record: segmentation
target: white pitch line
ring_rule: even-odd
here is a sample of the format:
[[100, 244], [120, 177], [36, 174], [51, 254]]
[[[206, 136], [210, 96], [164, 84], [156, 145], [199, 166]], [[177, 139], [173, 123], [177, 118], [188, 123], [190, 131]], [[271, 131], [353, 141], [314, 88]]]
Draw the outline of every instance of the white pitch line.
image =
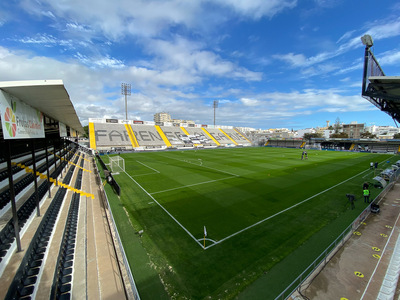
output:
[[136, 160], [136, 162], [137, 162], [152, 170], [158, 173], [161, 173], [159, 171], [153, 168], [148, 166], [145, 164], [141, 162]]
[[220, 179], [212, 180], [198, 183], [187, 185], [175, 188], [167, 189], [168, 190], [159, 191], [151, 193], [150, 194], [152, 195], [161, 193], [170, 191], [184, 188], [194, 186], [210, 183], [219, 181], [232, 178], [234, 178], [237, 176], [229, 176], [231, 177], [227, 177]]
[[[306, 199], [296, 204], [277, 213], [258, 222], [243, 229], [220, 240], [215, 242], [215, 243], [204, 248], [204, 246], [174, 217], [149, 193], [131, 176], [125, 171], [123, 172], [134, 182], [156, 203], [191, 237], [199, 246], [205, 250], [211, 247], [221, 243], [226, 240], [243, 232], [264, 222], [274, 217], [295, 207], [308, 201], [317, 196], [326, 192], [364, 173], [370, 170], [368, 169], [347, 179], [329, 188]], [[234, 174], [224, 171], [216, 169], [209, 167], [202, 166], [202, 167], [212, 169], [221, 172], [229, 174], [236, 177], [241, 175]], [[173, 158], [174, 159], [183, 162], [194, 164], [194, 163], [189, 162]], [[164, 156], [168, 158], [170, 157]]]
[[370, 170], [368, 169], [347, 179], [331, 187], [312, 196], [298, 203], [279, 212], [275, 214], [257, 222], [251, 225], [232, 234], [218, 241], [214, 244], [208, 246], [204, 249], [207, 249], [220, 243], [247, 230], [256, 226], [281, 214], [306, 202], [342, 184], [366, 172]]
[[150, 173], [146, 173], [142, 174], [132, 175], [133, 177], [137, 177], [150, 175], [154, 175], [156, 173], [152, 172]]
[[[395, 232], [394, 228], [392, 230], [389, 237], [386, 242], [385, 246], [382, 252], [382, 254], [378, 261], [378, 262], [375, 267], [373, 273], [372, 273], [368, 282], [366, 286], [362, 295], [361, 296], [360, 300], [364, 299], [364, 297], [374, 276], [379, 265], [382, 260], [382, 258], [385, 253], [387, 247], [394, 232]], [[395, 222], [394, 221], [394, 226], [396, 225], [400, 216], [399, 214], [398, 216]]]
[[152, 200], [156, 203], [182, 228], [199, 246], [203, 248], [203, 245], [199, 242], [197, 240], [179, 221], [166, 209], [149, 193], [131, 176], [126, 172], [124, 171], [126, 175], [142, 189]]
[[210, 167], [208, 167], [203, 165], [199, 165], [197, 164], [192, 162], [179, 159], [162, 155], [162, 156], [167, 158], [170, 159], [178, 160], [178, 161], [187, 163], [191, 164], [204, 168], [206, 168], [216, 171], [228, 174], [233, 176], [240, 177], [240, 175], [235, 174], [225, 171]]

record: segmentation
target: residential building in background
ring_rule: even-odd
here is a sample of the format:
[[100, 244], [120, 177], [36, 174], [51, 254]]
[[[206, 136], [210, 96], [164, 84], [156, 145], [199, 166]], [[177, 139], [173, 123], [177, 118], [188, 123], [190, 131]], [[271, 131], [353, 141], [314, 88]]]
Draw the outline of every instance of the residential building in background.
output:
[[171, 117], [169, 113], [163, 112], [159, 112], [161, 113], [156, 113], [154, 116], [154, 122], [171, 122]]
[[358, 139], [360, 138], [365, 129], [365, 124], [359, 124], [356, 122], [352, 122], [349, 124], [342, 124], [342, 132], [346, 133], [347, 134], [349, 138]]
[[172, 119], [170, 114], [165, 112], [162, 112], [154, 114], [154, 122], [159, 123], [177, 123], [179, 124], [184, 123], [191, 124], [195, 124], [195, 122], [191, 120], [173, 119]]
[[366, 127], [366, 131], [376, 135], [378, 139], [393, 139], [393, 136], [398, 133], [400, 133], [400, 128], [395, 127], [391, 126], [379, 126], [374, 125]]

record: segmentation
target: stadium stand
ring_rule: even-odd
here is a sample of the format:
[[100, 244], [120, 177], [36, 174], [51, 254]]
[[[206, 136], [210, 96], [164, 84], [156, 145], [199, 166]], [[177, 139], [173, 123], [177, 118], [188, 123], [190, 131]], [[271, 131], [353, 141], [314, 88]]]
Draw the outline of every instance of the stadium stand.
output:
[[376, 144], [371, 144], [369, 145], [369, 149], [371, 152], [380, 153], [397, 153], [399, 148], [400, 147], [396, 144], [380, 143], [374, 143]]
[[[78, 222], [79, 208], [80, 195], [75, 192], [72, 197], [72, 200], [70, 206], [65, 229], [57, 261], [55, 273], [52, 286], [51, 297], [54, 298], [70, 298], [71, 294], [71, 286], [72, 278], [71, 274], [73, 270], [74, 259], [77, 227]], [[80, 190], [82, 185], [82, 176], [83, 170], [79, 169], [74, 188]], [[81, 163], [81, 167], [83, 167], [84, 160], [82, 158]]]
[[128, 133], [124, 125], [124, 124], [100, 123], [94, 123], [95, 143], [95, 147], [90, 146], [92, 148], [100, 150], [104, 149], [108, 149], [112, 147], [114, 148], [127, 149], [132, 149], [133, 147]]
[[[0, 278], [0, 299], [43, 299], [99, 298], [134, 299], [130, 281], [123, 278], [124, 264], [120, 265], [117, 258], [121, 255], [110, 236], [115, 233], [115, 228], [109, 224], [109, 218], [104, 205], [104, 194], [94, 172], [93, 151], [77, 144], [76, 132], [84, 132], [61, 81], [45, 81], [13, 82], [0, 82], [0, 97], [7, 98], [8, 93], [19, 101], [28, 103], [36, 108], [34, 116], [40, 111], [43, 115], [44, 136], [4, 139], [4, 124], [0, 125]], [[120, 125], [108, 136], [99, 135], [99, 145], [112, 139], [114, 144], [134, 148], [129, 130]], [[3, 101], [0, 105], [0, 112], [3, 107]]]
[[162, 136], [161, 136], [159, 131], [157, 131], [156, 127], [153, 125], [148, 125], [136, 124], [131, 126], [134, 134], [138, 142], [139, 146], [146, 147], [147, 149], [158, 148], [158, 149], [162, 148], [166, 148], [167, 146]]
[[[162, 130], [172, 147], [177, 147], [177, 148], [186, 146], [185, 145], [185, 141], [184, 141], [187, 136], [180, 127], [170, 126], [160, 126], [161, 131]], [[136, 126], [138, 125], [133, 125]]]
[[232, 129], [224, 129], [224, 132], [237, 142], [240, 145], [247, 146], [251, 146], [251, 141], [244, 136], [246, 135], [243, 134], [238, 130], [234, 128]]
[[136, 124], [138, 123], [128, 124], [122, 120], [114, 120], [113, 123], [108, 123], [107, 120], [101, 120], [93, 121], [89, 121], [90, 147], [100, 152], [113, 150], [117, 151], [128, 150], [158, 150], [170, 148], [210, 147], [223, 146], [250, 146], [251, 142], [242, 134], [238, 130], [231, 127], [222, 128], [190, 127], [181, 127], [169, 125], [155, 125], [153, 121], [146, 124]]
[[287, 139], [281, 140], [273, 139], [269, 139], [265, 145], [265, 146], [272, 147], [292, 148], [302, 148], [304, 147], [304, 143], [303, 140], [299, 139]]
[[189, 137], [191, 141], [194, 145], [201, 145], [205, 147], [214, 147], [218, 145], [207, 133], [207, 132], [202, 129], [204, 128], [196, 127], [187, 127], [186, 130], [189, 134], [188, 138]]
[[217, 144], [218, 145], [231, 145], [233, 146], [238, 144], [229, 137], [229, 136], [219, 129], [215, 128], [203, 128], [203, 130], [207, 131], [207, 132], [211, 137]]
[[[105, 193], [93, 157], [93, 152], [74, 142], [73, 126], [81, 126], [74, 111], [71, 120], [62, 116], [66, 114], [62, 106], [51, 111], [51, 115], [57, 116], [67, 124], [67, 134], [61, 134], [57, 119], [52, 119], [46, 115], [45, 120], [45, 138], [12, 141], [12, 154], [7, 153], [4, 138], [0, 139], [0, 207], [0, 251], [0, 298], [5, 299], [47, 299], [51, 298], [62, 299], [80, 298], [97, 299], [139, 299], [129, 267], [123, 252], [118, 250], [118, 233], [115, 229]], [[141, 149], [160, 149], [186, 147], [212, 147], [232, 145], [238, 146], [251, 144], [244, 136], [232, 128], [177, 127], [149, 124], [137, 124], [89, 122], [90, 142], [94, 150], [122, 149], [128, 150]], [[33, 103], [44, 103], [41, 108], [45, 111], [52, 101], [45, 101], [52, 92], [48, 91], [44, 96], [37, 93], [39, 101]], [[285, 140], [275, 144], [284, 147], [296, 147], [303, 142]], [[394, 143], [393, 148], [399, 149], [399, 144]], [[13, 212], [13, 201], [15, 201], [15, 218]], [[18, 250], [18, 240], [22, 246]], [[34, 95], [27, 90], [27, 95]]]

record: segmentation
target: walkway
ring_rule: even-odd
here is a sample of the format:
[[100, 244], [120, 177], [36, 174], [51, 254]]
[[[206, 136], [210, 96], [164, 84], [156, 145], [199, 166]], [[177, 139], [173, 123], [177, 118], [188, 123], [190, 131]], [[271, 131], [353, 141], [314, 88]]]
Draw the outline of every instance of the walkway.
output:
[[[329, 262], [311, 282], [306, 282], [302, 288], [302, 294], [308, 298], [314, 300], [345, 299], [354, 300], [359, 299], [370, 300], [377, 299], [391, 259], [396, 242], [400, 235], [400, 183], [396, 183], [380, 203], [380, 213], [376, 214], [371, 213], [365, 221], [345, 244], [333, 257]], [[297, 293], [291, 299], [302, 299]], [[382, 297], [378, 299], [393, 299], [390, 297]]]
[[[82, 190], [95, 195], [94, 200], [90, 197], [80, 196], [80, 203], [76, 244], [72, 288], [72, 299], [122, 299], [131, 298], [132, 293], [128, 283], [123, 282], [120, 267], [124, 271], [113, 244], [114, 237], [108, 224], [107, 212], [104, 208], [102, 194], [102, 185], [97, 185], [94, 169], [94, 161], [86, 155], [84, 167], [87, 171], [83, 172]], [[43, 265], [43, 271], [40, 280], [37, 284], [36, 299], [49, 299], [53, 282], [55, 266], [59, 252], [61, 239], [65, 226], [65, 220], [72, 194], [69, 190], [59, 215], [49, 246], [49, 251]], [[4, 261], [4, 270], [0, 277], [1, 282], [0, 289], [0, 299], [4, 299], [9, 285], [13, 279], [24, 255], [36, 230], [52, 199], [46, 194], [46, 199], [42, 200], [40, 217], [33, 216], [32, 221], [26, 224], [21, 237], [22, 251], [17, 253], [15, 243], [12, 254], [8, 261]], [[54, 196], [58, 187], [53, 187], [50, 195]], [[72, 182], [74, 182], [77, 171], [76, 167]]]

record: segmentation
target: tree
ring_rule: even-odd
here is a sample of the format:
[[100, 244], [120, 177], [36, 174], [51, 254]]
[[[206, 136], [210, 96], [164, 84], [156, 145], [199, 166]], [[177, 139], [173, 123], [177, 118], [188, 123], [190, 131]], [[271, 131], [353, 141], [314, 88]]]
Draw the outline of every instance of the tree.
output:
[[378, 137], [376, 135], [371, 133], [372, 132], [365, 131], [367, 132], [364, 132], [360, 134], [360, 138], [375, 139]]
[[330, 135], [330, 138], [348, 138], [348, 134], [343, 132], [339, 132], [341, 133], [334, 133]]
[[393, 135], [393, 139], [400, 139], [400, 133], [397, 133]]
[[88, 126], [89, 125], [83, 127], [83, 128], [85, 132], [85, 137], [88, 138], [89, 136], [89, 131]]
[[304, 139], [309, 140], [312, 138], [322, 138], [322, 134], [320, 133], [305, 133], [303, 137]]
[[340, 119], [338, 116], [335, 121], [334, 127], [335, 133], [336, 134], [338, 134], [340, 129], [341, 129], [342, 126], [341, 125]]

